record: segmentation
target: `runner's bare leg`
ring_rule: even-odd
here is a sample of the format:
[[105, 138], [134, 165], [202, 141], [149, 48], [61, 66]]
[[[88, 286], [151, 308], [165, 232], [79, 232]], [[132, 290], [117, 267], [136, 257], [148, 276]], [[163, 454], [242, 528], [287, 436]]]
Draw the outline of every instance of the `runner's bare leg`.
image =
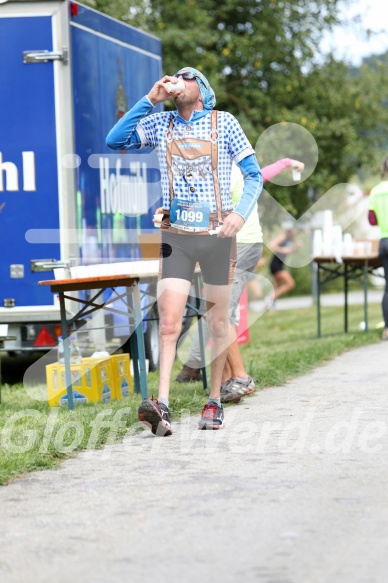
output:
[[220, 387], [222, 379], [222, 375], [228, 351], [229, 340], [228, 331], [229, 327], [228, 318], [229, 305], [231, 292], [231, 285], [218, 285], [204, 284], [207, 309], [207, 323], [212, 340], [211, 347], [211, 386], [210, 397], [220, 398]]
[[159, 316], [160, 354], [160, 367], [159, 398], [164, 398], [168, 399], [171, 377], [172, 368], [174, 363], [176, 351], [176, 344], [181, 330], [184, 311], [191, 284], [189, 281], [176, 278], [167, 278], [159, 281], [157, 287], [158, 306]]
[[229, 324], [229, 345], [227, 358], [227, 362], [229, 366], [230, 372], [229, 378], [246, 377], [248, 376], [244, 366], [237, 340], [237, 328], [234, 324]]

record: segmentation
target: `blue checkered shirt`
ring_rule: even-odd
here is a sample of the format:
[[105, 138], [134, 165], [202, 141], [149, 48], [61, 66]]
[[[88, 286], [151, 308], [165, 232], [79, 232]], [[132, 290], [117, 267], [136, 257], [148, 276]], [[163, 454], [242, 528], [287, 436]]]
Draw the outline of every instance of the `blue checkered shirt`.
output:
[[[218, 173], [223, 211], [232, 209], [233, 207], [230, 191], [230, 182], [232, 161], [238, 162], [254, 152], [238, 121], [232, 114], [222, 111], [218, 111]], [[174, 155], [174, 164], [177, 168], [192, 164], [194, 168], [192, 180], [186, 181], [183, 175], [173, 173], [173, 182], [174, 196], [184, 200], [197, 200], [208, 203], [212, 213], [216, 212], [216, 208], [213, 179], [211, 169], [211, 158], [205, 156], [198, 158], [192, 163]], [[167, 171], [167, 160], [166, 153], [167, 143], [166, 136], [170, 121], [171, 112], [162, 112], [149, 115], [141, 120], [137, 125], [136, 130], [141, 140], [141, 147], [149, 146], [155, 149], [158, 155], [161, 174], [161, 181], [163, 197], [163, 208], [170, 209], [169, 181]], [[173, 139], [190, 138], [196, 138], [202, 140], [210, 140], [211, 126], [211, 112], [195, 121], [184, 121], [175, 113]], [[198, 168], [206, 168], [210, 170], [201, 173]], [[189, 189], [195, 188], [194, 193]]]

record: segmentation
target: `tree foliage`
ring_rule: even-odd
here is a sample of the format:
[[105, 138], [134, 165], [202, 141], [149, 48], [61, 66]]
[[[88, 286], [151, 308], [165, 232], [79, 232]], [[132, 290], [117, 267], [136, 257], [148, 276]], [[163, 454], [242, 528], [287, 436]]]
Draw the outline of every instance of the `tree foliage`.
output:
[[[388, 82], [388, 65], [386, 60], [368, 62], [356, 72], [332, 56], [324, 60], [318, 49], [322, 34], [338, 22], [339, 0], [227, 0], [221, 3], [214, 0], [108, 0], [90, 0], [89, 4], [98, 9], [124, 21], [159, 36], [162, 40], [164, 73], [172, 74], [185, 65], [193, 66], [204, 72], [216, 92], [218, 109], [228, 110], [238, 118], [254, 147], [263, 130], [274, 124], [285, 121], [297, 123], [311, 132], [319, 147], [319, 160], [315, 172], [304, 182], [292, 188], [271, 185], [270, 192], [287, 208], [297, 216], [310, 204], [308, 194], [318, 197], [336, 183], [348, 181], [360, 167], [374, 163], [374, 153], [384, 141], [384, 134], [387, 122]], [[288, 152], [289, 157], [298, 157], [296, 152]]]

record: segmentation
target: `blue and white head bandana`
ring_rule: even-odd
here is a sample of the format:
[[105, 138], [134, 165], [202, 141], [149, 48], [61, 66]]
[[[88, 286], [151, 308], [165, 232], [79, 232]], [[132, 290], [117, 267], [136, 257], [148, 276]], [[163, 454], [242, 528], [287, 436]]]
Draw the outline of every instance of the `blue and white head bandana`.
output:
[[195, 77], [197, 83], [199, 87], [203, 104], [204, 109], [208, 110], [212, 110], [216, 103], [216, 99], [214, 91], [211, 87], [207, 79], [201, 72], [194, 68], [190, 67], [185, 67], [180, 69], [176, 75], [181, 74], [185, 72], [191, 72]]

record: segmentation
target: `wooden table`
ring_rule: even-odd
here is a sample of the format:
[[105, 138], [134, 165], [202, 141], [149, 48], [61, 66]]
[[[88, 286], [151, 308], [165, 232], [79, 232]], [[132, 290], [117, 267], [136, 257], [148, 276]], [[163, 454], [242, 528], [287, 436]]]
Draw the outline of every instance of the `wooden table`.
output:
[[382, 266], [381, 259], [377, 253], [373, 253], [363, 256], [346, 256], [339, 258], [324, 256], [319, 256], [312, 258], [317, 265], [317, 313], [318, 337], [321, 337], [321, 304], [320, 300], [321, 286], [342, 277], [344, 284], [344, 332], [348, 333], [348, 290], [350, 281], [357, 281], [363, 284], [364, 300], [364, 311], [365, 331], [368, 331], [368, 303], [367, 299], [368, 289], [368, 276], [371, 274], [376, 275], [375, 270]]
[[[141, 306], [139, 290], [139, 275], [104, 275], [102, 276], [85, 277], [59, 280], [48, 280], [39, 282], [39, 286], [50, 286], [51, 292], [59, 294], [62, 333], [64, 344], [65, 371], [67, 388], [68, 406], [70, 410], [74, 409], [73, 391], [72, 387], [69, 346], [69, 341], [71, 333], [71, 329], [76, 322], [97, 310], [102, 309], [122, 314], [127, 314], [130, 327], [134, 327], [134, 333], [130, 334], [130, 344], [131, 358], [133, 363], [135, 390], [141, 393], [144, 400], [148, 395], [147, 380]], [[104, 291], [109, 288], [113, 290], [114, 296], [113, 302], [120, 299], [126, 303], [127, 311], [116, 309], [104, 303], [102, 297]], [[64, 300], [80, 303], [81, 307], [76, 314], [68, 319]], [[82, 298], [72, 295], [68, 295], [68, 292], [76, 292], [85, 290], [97, 290], [90, 298]], [[120, 294], [115, 290], [119, 287], [125, 287], [126, 291]], [[108, 303], [112, 305], [112, 297]]]

